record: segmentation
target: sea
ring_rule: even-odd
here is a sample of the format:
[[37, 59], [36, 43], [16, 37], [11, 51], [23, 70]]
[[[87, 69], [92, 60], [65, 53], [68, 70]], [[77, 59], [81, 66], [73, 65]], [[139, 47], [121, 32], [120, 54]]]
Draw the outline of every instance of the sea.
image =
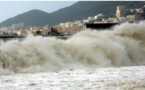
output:
[[9, 41], [0, 43], [0, 73], [1, 75], [7, 73], [7, 74], [16, 73], [29, 73], [59, 71], [65, 69], [76, 69], [106, 67], [117, 67], [128, 66], [145, 65], [145, 22], [141, 22], [139, 23], [125, 23], [118, 25], [114, 27], [110, 30], [95, 30], [87, 29], [80, 32], [72, 36], [66, 40], [60, 39], [53, 37], [32, 36], [28, 36], [25, 40], [22, 41], [14, 40]]
[[99, 30], [85, 29], [80, 32], [73, 35], [67, 39], [59, 39], [55, 37], [50, 37], [34, 36], [30, 35], [21, 41], [17, 40], [10, 40], [5, 42], [1, 41], [0, 44], [0, 90], [145, 90], [145, 56], [145, 21], [142, 21], [138, 23], [129, 23], [127, 22], [117, 25], [110, 29]]

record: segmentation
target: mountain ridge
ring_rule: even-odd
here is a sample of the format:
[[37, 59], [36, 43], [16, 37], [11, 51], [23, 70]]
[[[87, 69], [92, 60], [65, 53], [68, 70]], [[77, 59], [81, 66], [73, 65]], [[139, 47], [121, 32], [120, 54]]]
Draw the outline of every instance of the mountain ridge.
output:
[[0, 26], [9, 26], [15, 23], [24, 23], [26, 27], [27, 26], [42, 26], [47, 25], [51, 26], [56, 25], [60, 23], [69, 22], [76, 20], [80, 20], [85, 19], [89, 16], [93, 16], [99, 14], [99, 13], [103, 13], [104, 15], [108, 16], [112, 13], [115, 14], [116, 8], [119, 5], [123, 5], [127, 7], [125, 8], [138, 8], [143, 5], [145, 5], [145, 1], [79, 1], [72, 5], [58, 10], [51, 13], [49, 13], [39, 10], [35, 9], [18, 15], [14, 17], [8, 19], [0, 23]]

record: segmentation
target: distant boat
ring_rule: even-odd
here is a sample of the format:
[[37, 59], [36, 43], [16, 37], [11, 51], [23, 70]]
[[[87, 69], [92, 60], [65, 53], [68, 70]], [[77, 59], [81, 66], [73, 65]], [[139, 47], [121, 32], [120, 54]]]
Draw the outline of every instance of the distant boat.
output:
[[109, 29], [116, 25], [120, 24], [118, 23], [87, 23], [85, 24], [86, 28], [97, 29]]

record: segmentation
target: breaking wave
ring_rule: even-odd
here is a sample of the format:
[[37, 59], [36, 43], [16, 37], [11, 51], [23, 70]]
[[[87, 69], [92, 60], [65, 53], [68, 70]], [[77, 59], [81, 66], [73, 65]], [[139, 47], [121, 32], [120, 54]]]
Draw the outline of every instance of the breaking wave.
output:
[[22, 73], [44, 72], [52, 71], [56, 71], [64, 69], [90, 68], [107, 67], [116, 67], [138, 65], [144, 65], [145, 63], [145, 25], [144, 21], [139, 23], [131, 23], [133, 24], [128, 23], [124, 23], [120, 25], [118, 25], [112, 28], [112, 30], [103, 30], [99, 31], [95, 30], [86, 30], [81, 32], [74, 35], [68, 39], [67, 40], [57, 39], [54, 37], [29, 36], [24, 40], [23, 41], [13, 40], [5, 42], [1, 42], [0, 45], [0, 74]]

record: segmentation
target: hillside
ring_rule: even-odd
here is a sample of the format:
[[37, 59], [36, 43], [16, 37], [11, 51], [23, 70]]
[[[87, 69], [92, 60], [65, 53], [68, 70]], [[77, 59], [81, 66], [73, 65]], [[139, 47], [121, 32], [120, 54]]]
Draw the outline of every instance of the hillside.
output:
[[145, 1], [80, 1], [68, 7], [64, 8], [61, 9], [52, 13], [49, 13], [38, 10], [33, 10], [23, 13], [11, 18], [4, 21], [0, 23], [0, 26], [9, 26], [14, 23], [25, 23], [26, 26], [40, 26], [47, 25], [47, 24], [51, 26], [54, 25], [56, 25], [63, 22], [78, 20], [84, 19], [88, 17], [89, 16], [93, 16], [98, 14], [101, 13], [106, 14], [104, 15], [108, 16], [112, 13], [114, 14], [118, 5], [123, 5], [127, 7], [125, 8], [137, 8], [142, 6], [145, 5]]
[[0, 22], [0, 26], [5, 26], [6, 24], [6, 26], [10, 25], [14, 23], [21, 23], [21, 22], [25, 23], [26, 26], [38, 26], [45, 25], [45, 24], [50, 22], [47, 20], [52, 20], [52, 18], [50, 14], [49, 13], [38, 10], [33, 10], [26, 12], [22, 14], [20, 14], [12, 18], [8, 19], [5, 21], [1, 23]]

